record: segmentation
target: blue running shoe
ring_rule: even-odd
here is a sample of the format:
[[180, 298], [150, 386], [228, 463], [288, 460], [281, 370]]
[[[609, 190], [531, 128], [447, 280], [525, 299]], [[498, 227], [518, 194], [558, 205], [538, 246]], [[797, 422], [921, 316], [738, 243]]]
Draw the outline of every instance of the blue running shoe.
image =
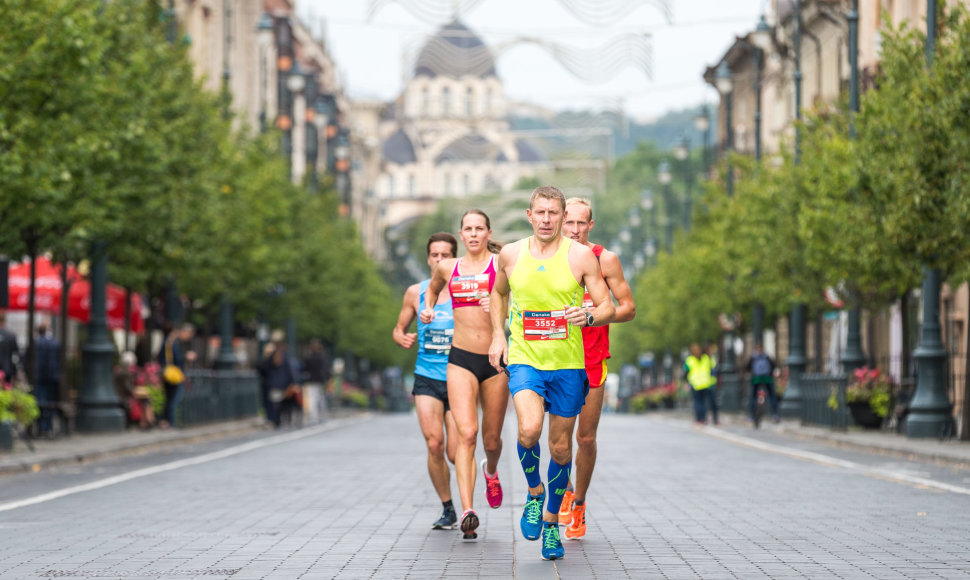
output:
[[527, 499], [520, 522], [520, 527], [524, 537], [528, 540], [538, 540], [542, 531], [542, 514], [545, 496], [545, 489], [538, 496], [527, 495]]
[[545, 560], [552, 560], [564, 558], [564, 548], [559, 533], [558, 522], [548, 522], [543, 524], [542, 535], [542, 544], [541, 557]]

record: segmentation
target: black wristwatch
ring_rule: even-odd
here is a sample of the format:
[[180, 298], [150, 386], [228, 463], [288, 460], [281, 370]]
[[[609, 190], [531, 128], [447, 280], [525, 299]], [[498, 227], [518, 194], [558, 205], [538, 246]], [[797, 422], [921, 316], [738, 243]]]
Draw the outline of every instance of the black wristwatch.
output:
[[594, 323], [594, 319], [593, 315], [589, 312], [585, 312], [586, 320], [586, 326], [588, 327], [592, 327]]

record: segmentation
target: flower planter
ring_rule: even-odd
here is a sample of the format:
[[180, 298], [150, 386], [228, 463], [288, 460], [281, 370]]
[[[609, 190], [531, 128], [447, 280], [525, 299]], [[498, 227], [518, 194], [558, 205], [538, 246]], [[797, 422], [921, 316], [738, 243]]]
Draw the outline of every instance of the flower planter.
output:
[[856, 425], [866, 429], [877, 429], [881, 427], [883, 419], [873, 411], [868, 402], [850, 402], [848, 405], [853, 420]]

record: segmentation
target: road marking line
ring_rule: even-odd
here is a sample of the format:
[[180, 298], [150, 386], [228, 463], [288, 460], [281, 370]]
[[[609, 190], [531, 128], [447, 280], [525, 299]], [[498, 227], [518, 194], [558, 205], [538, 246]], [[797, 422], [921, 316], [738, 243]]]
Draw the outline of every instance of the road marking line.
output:
[[103, 479], [16, 501], [0, 504], [0, 513], [57, 499], [71, 495], [95, 490], [136, 479], [165, 472], [218, 460], [266, 447], [304, 438], [334, 429], [370, 416], [366, 415], [350, 419], [335, 419], [323, 424], [251, 442], [190, 458], [170, 462], [117, 475]]
[[889, 470], [869, 467], [858, 463], [821, 454], [763, 442], [710, 427], [702, 429], [707, 434], [736, 444], [826, 465], [860, 472], [868, 476], [881, 478], [897, 482], [960, 494], [970, 495], [970, 488], [958, 486]]

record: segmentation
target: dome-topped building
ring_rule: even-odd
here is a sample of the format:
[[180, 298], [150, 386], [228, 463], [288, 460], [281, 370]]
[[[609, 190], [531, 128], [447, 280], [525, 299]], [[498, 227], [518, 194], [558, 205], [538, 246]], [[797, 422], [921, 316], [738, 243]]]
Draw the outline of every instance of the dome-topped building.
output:
[[[487, 45], [461, 22], [456, 20], [439, 28], [422, 47], [414, 61], [411, 78], [379, 128], [384, 158], [376, 190], [378, 197], [390, 201], [434, 201], [443, 197], [462, 197], [481, 193], [512, 190], [522, 177], [536, 177], [545, 166], [545, 161], [536, 147], [516, 138], [509, 126], [504, 88], [496, 72], [494, 55]], [[395, 223], [413, 216], [388, 216], [388, 222]], [[416, 204], [405, 204], [416, 212]], [[433, 203], [424, 208], [432, 212]]]

